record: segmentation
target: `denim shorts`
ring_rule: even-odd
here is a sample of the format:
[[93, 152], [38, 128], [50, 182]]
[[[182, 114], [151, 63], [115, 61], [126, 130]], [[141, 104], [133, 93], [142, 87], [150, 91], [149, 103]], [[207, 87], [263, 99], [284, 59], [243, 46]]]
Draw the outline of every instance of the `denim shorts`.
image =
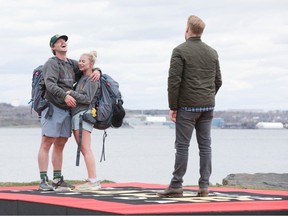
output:
[[[85, 111], [86, 113], [85, 109], [84, 111], [82, 111], [76, 114], [72, 117], [72, 130], [79, 130], [80, 115], [82, 115]], [[83, 121], [82, 122], [82, 128], [86, 130], [87, 131], [92, 132], [92, 131], [94, 127], [92, 126], [94, 125], [87, 122]], [[87, 112], [89, 112], [88, 110]]]
[[45, 116], [48, 111], [49, 107], [48, 107], [42, 111], [41, 116], [41, 118], [42, 136], [53, 137], [57, 138], [59, 137], [63, 137], [67, 138], [71, 137], [71, 117], [70, 112], [69, 110], [65, 110], [57, 107], [51, 103], [50, 104], [51, 107], [52, 105], [53, 111], [52, 117], [46, 118], [45, 117]]

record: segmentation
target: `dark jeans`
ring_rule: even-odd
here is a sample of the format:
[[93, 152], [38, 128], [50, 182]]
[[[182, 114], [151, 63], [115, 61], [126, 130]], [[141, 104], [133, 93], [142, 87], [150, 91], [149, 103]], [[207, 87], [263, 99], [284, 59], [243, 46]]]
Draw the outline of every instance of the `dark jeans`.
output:
[[212, 168], [211, 157], [211, 124], [213, 116], [213, 111], [207, 112], [189, 112], [179, 109], [177, 113], [176, 124], [176, 135], [175, 148], [176, 150], [173, 177], [171, 180], [170, 186], [174, 188], [182, 187], [183, 179], [187, 169], [189, 147], [190, 143], [194, 127], [196, 131], [196, 136], [199, 150], [200, 162], [200, 169], [199, 188], [203, 189], [207, 189], [209, 185], [209, 180], [211, 173]]

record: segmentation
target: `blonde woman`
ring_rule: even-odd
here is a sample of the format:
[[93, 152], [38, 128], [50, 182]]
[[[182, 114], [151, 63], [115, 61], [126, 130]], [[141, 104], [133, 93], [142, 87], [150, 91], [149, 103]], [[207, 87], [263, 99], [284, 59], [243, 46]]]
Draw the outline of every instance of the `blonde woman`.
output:
[[[90, 76], [93, 71], [93, 67], [96, 61], [97, 55], [96, 51], [91, 52], [82, 54], [78, 62], [79, 68], [82, 71], [83, 75], [77, 84], [74, 92], [73, 90], [66, 92], [75, 98], [77, 102], [77, 106], [72, 109], [72, 127], [74, 138], [78, 144], [79, 138], [79, 117], [88, 110], [91, 103], [94, 104], [96, 101], [96, 93], [99, 88], [99, 81], [96, 82], [91, 80]], [[97, 181], [96, 174], [96, 168], [95, 159], [91, 147], [91, 133], [93, 129], [93, 124], [83, 121], [82, 132], [81, 153], [83, 154], [87, 170], [88, 176], [87, 182], [83, 184], [76, 187], [76, 190], [100, 190], [101, 186], [99, 181]]]

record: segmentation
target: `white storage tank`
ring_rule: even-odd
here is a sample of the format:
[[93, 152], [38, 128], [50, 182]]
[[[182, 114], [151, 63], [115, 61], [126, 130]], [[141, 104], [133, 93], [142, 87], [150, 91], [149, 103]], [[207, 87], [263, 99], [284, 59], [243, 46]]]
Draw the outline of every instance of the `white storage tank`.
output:
[[261, 129], [283, 129], [284, 127], [284, 125], [280, 122], [260, 122], [256, 124], [256, 128]]

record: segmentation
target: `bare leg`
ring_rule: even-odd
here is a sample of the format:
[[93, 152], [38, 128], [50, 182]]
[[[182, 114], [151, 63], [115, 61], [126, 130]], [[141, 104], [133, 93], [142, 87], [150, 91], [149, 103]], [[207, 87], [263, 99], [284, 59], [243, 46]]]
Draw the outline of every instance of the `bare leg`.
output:
[[69, 138], [67, 138], [60, 137], [56, 139], [54, 143], [52, 155], [52, 159], [53, 169], [56, 170], [60, 170], [62, 169], [63, 155], [63, 150], [68, 139]]
[[[91, 147], [91, 134], [90, 132], [83, 129], [82, 132], [82, 138], [81, 151], [84, 157], [89, 180], [90, 179], [95, 179], [96, 177], [96, 169], [95, 160]], [[76, 141], [78, 144], [79, 136], [79, 130], [74, 130], [73, 133]]]
[[41, 145], [38, 154], [38, 162], [39, 170], [40, 172], [49, 170], [48, 169], [49, 157], [49, 151], [51, 147], [55, 140], [55, 138], [51, 137], [42, 136]]

